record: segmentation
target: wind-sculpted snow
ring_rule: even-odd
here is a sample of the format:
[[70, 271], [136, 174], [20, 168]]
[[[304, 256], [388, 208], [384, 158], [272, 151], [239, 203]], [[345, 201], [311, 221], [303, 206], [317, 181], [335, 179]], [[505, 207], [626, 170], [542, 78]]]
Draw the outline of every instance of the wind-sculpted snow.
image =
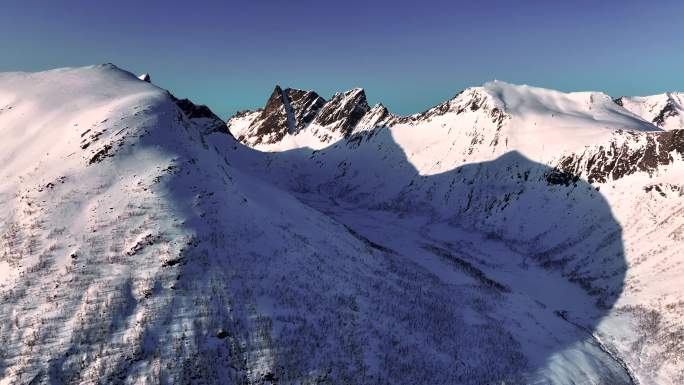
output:
[[[111, 65], [43, 72], [0, 75], [0, 133], [3, 137], [0, 195], [0, 384], [182, 383], [264, 384], [420, 384], [634, 383], [656, 373], [651, 356], [640, 367], [618, 341], [639, 339], [639, 349], [652, 353], [647, 337], [667, 338], [664, 325], [644, 302], [620, 307], [620, 312], [643, 322], [650, 335], [604, 328], [607, 319], [615, 326], [614, 308], [636, 282], [630, 279], [626, 249], [634, 249], [603, 193], [579, 176], [567, 185], [548, 183], [548, 175], [557, 169], [507, 147], [508, 121], [517, 121], [494, 99], [478, 91], [478, 103], [456, 99], [445, 114], [431, 114], [428, 128], [420, 118], [397, 123], [397, 128], [366, 128], [319, 150], [300, 148], [268, 155], [245, 147], [215, 125], [214, 115], [172, 97], [169, 93]], [[423, 125], [424, 133], [441, 133], [442, 137], [424, 138], [409, 146], [409, 131]], [[360, 119], [368, 125], [388, 117], [379, 106]], [[455, 116], [471, 128], [451, 131], [446, 123]], [[673, 362], [675, 356], [663, 355], [661, 362]]]

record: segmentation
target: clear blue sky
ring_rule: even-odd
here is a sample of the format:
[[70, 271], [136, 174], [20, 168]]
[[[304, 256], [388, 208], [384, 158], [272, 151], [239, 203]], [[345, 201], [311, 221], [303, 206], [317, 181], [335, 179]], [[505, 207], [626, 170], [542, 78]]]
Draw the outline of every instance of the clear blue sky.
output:
[[405, 114], [417, 112], [450, 97], [463, 88], [495, 79], [566, 90], [599, 90], [615, 95], [653, 94], [670, 90], [684, 90], [684, 1], [527, 1], [401, 1], [346, 0], [342, 1], [277, 1], [69, 0], [4, 0], [0, 8], [0, 71], [21, 70], [28, 71], [111, 62], [135, 73], [150, 72], [154, 82], [178, 95], [208, 105], [223, 118], [237, 110], [262, 106], [276, 83], [285, 86], [316, 90], [326, 98], [335, 91], [364, 86], [371, 103], [382, 102], [395, 112]]

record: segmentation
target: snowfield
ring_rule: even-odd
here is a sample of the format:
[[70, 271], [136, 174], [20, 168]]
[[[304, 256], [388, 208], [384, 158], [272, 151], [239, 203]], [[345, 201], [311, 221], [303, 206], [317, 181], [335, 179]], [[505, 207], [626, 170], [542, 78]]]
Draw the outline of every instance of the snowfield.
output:
[[679, 110], [668, 108], [664, 125], [632, 104], [640, 101], [592, 92], [566, 93], [496, 81], [469, 89], [423, 113], [405, 117], [394, 115], [381, 105], [369, 106], [362, 88], [337, 94], [327, 101], [312, 91], [276, 88], [263, 109], [238, 113], [225, 124], [204, 106], [197, 106], [111, 64], [33, 73], [0, 73], [0, 384], [215, 384], [676, 384], [684, 382], [684, 322], [682, 241], [684, 237], [684, 131], [676, 124]]

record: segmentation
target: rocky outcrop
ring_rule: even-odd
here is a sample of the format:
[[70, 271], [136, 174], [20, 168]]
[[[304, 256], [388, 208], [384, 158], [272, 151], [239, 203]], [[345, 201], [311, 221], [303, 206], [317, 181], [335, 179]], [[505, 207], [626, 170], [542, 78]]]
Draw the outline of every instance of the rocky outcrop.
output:
[[679, 115], [679, 113], [675, 105], [675, 103], [672, 99], [668, 99], [665, 106], [661, 109], [653, 120], [653, 123], [660, 127], [664, 126], [666, 119], [670, 117], [675, 117]]
[[186, 116], [189, 120], [201, 120], [202, 127], [206, 127], [205, 133], [218, 132], [225, 133], [231, 135], [223, 120], [214, 113], [205, 105], [198, 105], [187, 99], [179, 99], [169, 93], [170, 96], [175, 103]]
[[623, 107], [634, 114], [651, 123], [663, 129], [684, 129], [684, 94], [675, 92], [667, 93], [642, 97], [621, 97], [614, 99], [615, 103]]
[[258, 144], [264, 141], [271, 143], [281, 140], [288, 131], [289, 126], [288, 119], [288, 115], [285, 100], [283, 96], [283, 91], [280, 86], [276, 86], [259, 116], [257, 118], [253, 129], [252, 130], [256, 138], [254, 143]]
[[242, 111], [234, 115], [227, 123], [229, 128], [241, 142], [250, 145], [274, 144], [280, 141], [287, 135], [296, 135], [308, 127], [312, 127], [312, 135], [316, 137], [322, 142], [329, 142], [334, 138], [348, 138], [360, 122], [364, 128], [385, 121], [390, 115], [386, 108], [380, 105], [372, 111], [368, 104], [364, 90], [359, 88], [342, 93], [337, 93], [328, 101], [319, 96], [316, 92], [290, 88], [283, 89], [279, 86], [276, 86], [263, 109], [255, 111]]
[[481, 110], [495, 123], [500, 127], [507, 116], [504, 112], [503, 109], [496, 104], [490, 95], [485, 92], [479, 87], [475, 87], [466, 89], [458, 93], [452, 98], [437, 105], [421, 113], [395, 119], [397, 123], [416, 123], [424, 121], [428, 121], [436, 117], [451, 113], [458, 115], [468, 112], [475, 112]]
[[294, 123], [288, 126], [289, 133], [294, 133], [300, 130], [313, 121], [320, 110], [326, 104], [325, 100], [316, 93], [312, 91], [306, 91], [287, 88], [283, 94], [289, 116], [289, 122]]
[[288, 135], [297, 135], [306, 129], [321, 143], [330, 143], [335, 140], [346, 139], [358, 140], [358, 135], [375, 128], [386, 127], [396, 124], [416, 124], [449, 113], [461, 114], [467, 112], [483, 111], [491, 121], [500, 128], [507, 116], [490, 95], [478, 88], [470, 88], [458, 93], [455, 97], [421, 113], [403, 117], [392, 114], [384, 105], [380, 104], [370, 107], [364, 90], [359, 88], [337, 93], [328, 102], [314, 92], [288, 88], [283, 90], [277, 85], [263, 109], [254, 111], [241, 111], [229, 119], [227, 123], [230, 131], [243, 143], [252, 146], [277, 143]]
[[[280, 141], [287, 134], [293, 134], [302, 129], [313, 120], [318, 112], [325, 103], [324, 99], [314, 92], [288, 88], [284, 90], [277, 84], [264, 108], [254, 118], [246, 131], [237, 136], [240, 141], [257, 145], [263, 143], [274, 143]], [[238, 119], [243, 117], [249, 113], [242, 110], [241, 114], [236, 114], [233, 118]]]
[[677, 157], [682, 158], [684, 154], [684, 129], [658, 132], [638, 133], [625, 131], [616, 133], [615, 137], [610, 143], [587, 149], [583, 154], [573, 154], [561, 157], [557, 165], [552, 172], [547, 175], [547, 181], [551, 184], [571, 184], [582, 178], [591, 183], [605, 183], [611, 180], [616, 180], [640, 172], [645, 172], [651, 175], [658, 171], [659, 167], [668, 165], [674, 162]]
[[314, 121], [314, 123], [320, 126], [326, 127], [332, 132], [339, 132], [344, 137], [348, 137], [356, 125], [370, 109], [366, 99], [366, 95], [364, 89], [357, 88], [346, 92], [335, 94], [323, 107]]

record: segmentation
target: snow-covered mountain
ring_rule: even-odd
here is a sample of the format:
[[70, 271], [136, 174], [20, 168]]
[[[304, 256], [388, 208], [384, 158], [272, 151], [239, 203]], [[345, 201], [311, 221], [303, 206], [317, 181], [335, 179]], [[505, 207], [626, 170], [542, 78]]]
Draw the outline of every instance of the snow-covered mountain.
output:
[[278, 146], [282, 142], [292, 142], [291, 147], [303, 141], [308, 144], [313, 143], [320, 146], [348, 137], [356, 130], [363, 127], [368, 128], [378, 127], [390, 118], [387, 109], [381, 105], [369, 107], [364, 90], [359, 88], [342, 93], [337, 93], [327, 102], [315, 92], [288, 88], [283, 90], [277, 85], [264, 108], [254, 111], [242, 111], [229, 120], [228, 125], [231, 132], [242, 142], [251, 146], [263, 147]]
[[176, 97], [146, 80], [109, 65], [0, 75], [0, 179], [0, 384], [39, 383], [420, 384], [577, 384], [675, 384], [684, 381], [684, 306], [680, 278], [684, 272], [680, 243], [684, 235], [682, 186], [684, 138], [681, 130], [665, 130], [601, 93], [565, 93], [495, 81], [469, 90], [421, 114], [397, 117], [381, 105], [370, 107], [361, 88], [338, 94], [327, 101], [314, 92], [277, 87], [262, 110], [240, 112], [225, 124], [207, 108]]
[[[376, 125], [357, 125], [331, 146], [307, 132], [321, 130], [313, 123], [272, 143], [249, 143], [247, 134], [239, 139], [257, 149], [269, 151], [265, 165], [259, 164], [254, 171], [266, 169], [274, 182], [299, 195], [300, 199], [351, 225], [365, 223], [367, 234], [376, 231], [375, 241], [388, 242], [377, 224], [387, 219], [381, 215], [375, 218], [368, 212], [399, 213], [401, 226], [409, 229], [396, 238], [409, 239], [411, 233], [429, 234], [425, 227], [412, 228], [416, 216], [429, 216], [427, 229], [444, 221], [451, 226], [446, 242], [463, 228], [493, 235], [515, 250], [524, 243], [523, 255], [554, 256], [537, 262], [561, 273], [570, 281], [576, 282], [607, 308], [600, 321], [589, 328], [628, 369], [635, 383], [678, 383], [683, 379], [682, 352], [682, 285], [676, 282], [683, 272], [681, 259], [682, 209], [684, 130], [664, 131], [650, 119], [627, 109], [607, 95], [593, 92], [566, 93], [496, 81], [469, 89], [423, 113], [402, 118], [385, 112]], [[229, 119], [229, 130], [240, 119]], [[451, 251], [465, 253], [462, 244]], [[426, 239], [417, 237], [417, 245]], [[362, 212], [353, 217], [348, 212]]]
[[615, 99], [615, 102], [630, 111], [648, 121], [666, 130], [677, 129], [684, 129], [684, 94], [675, 92], [642, 97], [622, 97]]

